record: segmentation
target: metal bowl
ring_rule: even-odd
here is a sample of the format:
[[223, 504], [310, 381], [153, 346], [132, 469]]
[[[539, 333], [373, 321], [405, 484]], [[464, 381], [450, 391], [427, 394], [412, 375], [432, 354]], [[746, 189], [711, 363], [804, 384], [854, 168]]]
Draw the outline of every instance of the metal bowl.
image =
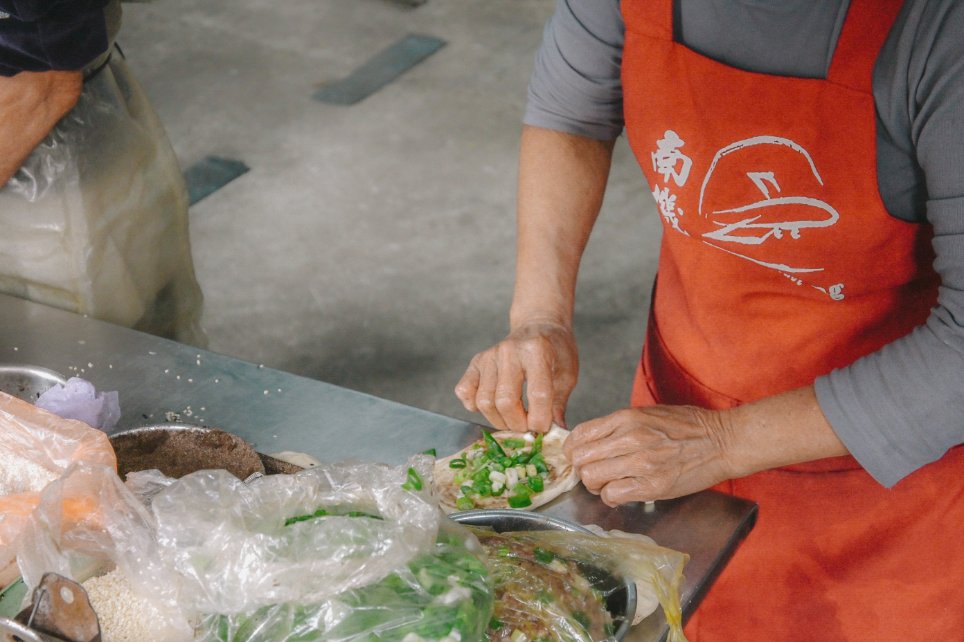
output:
[[66, 385], [66, 378], [61, 374], [43, 367], [23, 364], [0, 364], [0, 391], [28, 402], [35, 403], [42, 393], [58, 384]]
[[[488, 527], [500, 533], [517, 531], [544, 530], [560, 530], [593, 535], [592, 531], [578, 524], [536, 512], [504, 509], [458, 511], [447, 516], [464, 525]], [[594, 587], [603, 591], [606, 596], [606, 607], [617, 627], [613, 637], [601, 642], [620, 641], [629, 633], [636, 608], [637, 597], [635, 583], [616, 576], [605, 570], [586, 565], [581, 565], [583, 571]]]
[[130, 472], [153, 469], [157, 469], [169, 477], [179, 478], [192, 472], [210, 469], [225, 469], [244, 481], [253, 474], [265, 474], [265, 467], [259, 455], [249, 443], [237, 436], [219, 429], [182, 424], [159, 424], [132, 429], [116, 433], [109, 437], [118, 461], [118, 474], [123, 478]]

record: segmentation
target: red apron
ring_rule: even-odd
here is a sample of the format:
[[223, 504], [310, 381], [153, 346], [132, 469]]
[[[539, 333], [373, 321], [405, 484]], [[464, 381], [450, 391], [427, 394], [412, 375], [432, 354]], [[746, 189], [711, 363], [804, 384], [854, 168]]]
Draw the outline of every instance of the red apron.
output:
[[[877, 191], [875, 109], [871, 88], [873, 64], [901, 5], [901, 0], [853, 0], [826, 80], [763, 75], [726, 66], [673, 42], [673, 0], [622, 0], [626, 34], [622, 76], [628, 139], [654, 193], [664, 226], [659, 269], [645, 347], [633, 391], [634, 406], [667, 403], [723, 408], [813, 383], [814, 378], [875, 351], [923, 323], [935, 303], [939, 279], [933, 271], [929, 227], [905, 223], [889, 215]], [[964, 639], [964, 553], [959, 544], [964, 516], [964, 449], [957, 448], [887, 491], [847, 456], [764, 472], [723, 484], [718, 489], [759, 502], [759, 522], [687, 626], [687, 634], [699, 642], [851, 640], [863, 642]]]

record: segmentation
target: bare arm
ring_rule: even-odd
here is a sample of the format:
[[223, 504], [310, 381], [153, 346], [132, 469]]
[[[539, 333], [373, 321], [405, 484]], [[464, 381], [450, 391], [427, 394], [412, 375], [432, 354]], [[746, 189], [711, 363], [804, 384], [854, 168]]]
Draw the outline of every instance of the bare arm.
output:
[[[515, 291], [510, 314], [510, 333], [502, 342], [475, 356], [455, 390], [468, 411], [481, 411], [495, 428], [547, 431], [552, 420], [564, 425], [565, 406], [576, 382], [578, 367], [572, 324], [576, 279], [581, 257], [600, 209], [610, 167], [613, 143], [534, 127], [524, 127], [521, 142], [518, 199], [518, 237]], [[525, 384], [528, 411], [522, 399]]]
[[571, 327], [577, 271], [581, 257], [600, 209], [610, 167], [613, 142], [596, 140], [539, 128], [525, 127], [522, 134], [518, 202], [518, 237], [516, 287], [510, 317], [511, 328], [534, 321], [544, 321]]

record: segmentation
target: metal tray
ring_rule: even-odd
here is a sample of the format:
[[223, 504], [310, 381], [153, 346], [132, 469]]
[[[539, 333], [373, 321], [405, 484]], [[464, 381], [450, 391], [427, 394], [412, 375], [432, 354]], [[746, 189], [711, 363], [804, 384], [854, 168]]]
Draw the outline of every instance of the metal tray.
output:
[[[448, 517], [454, 521], [467, 525], [489, 527], [499, 533], [506, 532], [534, 530], [560, 530], [588, 534], [593, 533], [581, 525], [537, 512], [505, 509], [483, 509], [451, 513]], [[621, 641], [629, 632], [636, 609], [637, 599], [635, 583], [617, 577], [601, 569], [592, 567], [583, 569], [593, 585], [604, 590], [607, 595], [606, 605], [617, 627], [613, 637], [601, 642]]]
[[34, 404], [42, 393], [58, 384], [66, 384], [66, 378], [61, 374], [43, 367], [24, 364], [0, 364], [0, 391]]

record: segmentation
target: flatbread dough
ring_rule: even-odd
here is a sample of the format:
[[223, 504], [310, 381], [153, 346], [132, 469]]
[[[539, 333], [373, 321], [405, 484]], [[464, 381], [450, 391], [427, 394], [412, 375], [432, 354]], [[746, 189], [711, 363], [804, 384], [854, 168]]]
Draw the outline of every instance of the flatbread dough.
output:
[[[576, 471], [566, 457], [563, 446], [570, 431], [554, 424], [543, 439], [541, 451], [549, 472], [544, 484], [544, 491], [531, 493], [531, 505], [520, 510], [530, 510], [546, 504], [575, 487], [579, 481]], [[452, 469], [448, 464], [453, 460], [461, 457], [476, 449], [474, 444], [485, 442], [482, 438], [451, 456], [436, 460], [434, 473], [436, 490], [441, 506], [446, 513], [457, 512], [456, 501], [460, 489], [454, 478], [460, 469]], [[509, 492], [499, 496], [474, 497], [476, 508], [485, 509], [501, 509], [510, 508], [508, 501]], [[504, 439], [511, 438], [518, 439], [527, 434], [510, 431], [499, 431], [490, 433], [501, 444]]]

